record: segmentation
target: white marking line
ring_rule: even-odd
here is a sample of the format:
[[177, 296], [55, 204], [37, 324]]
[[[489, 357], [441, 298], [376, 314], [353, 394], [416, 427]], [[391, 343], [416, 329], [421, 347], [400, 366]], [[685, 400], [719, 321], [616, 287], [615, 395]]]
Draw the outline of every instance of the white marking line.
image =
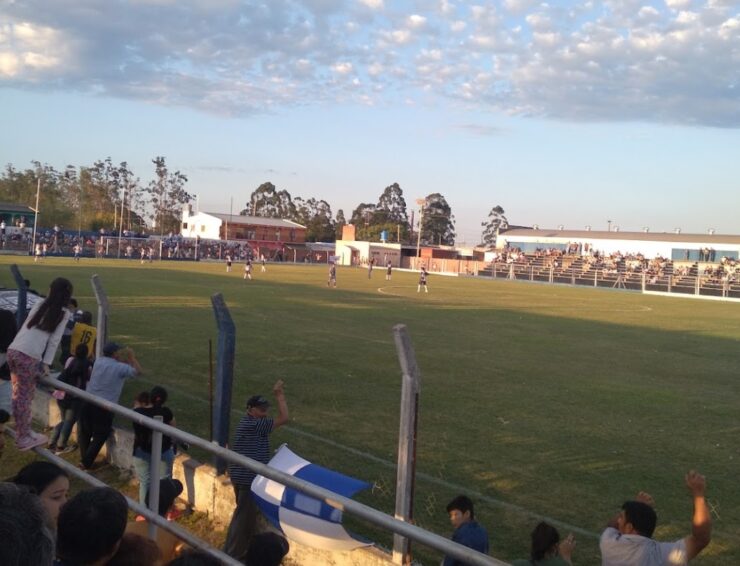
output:
[[[572, 531], [593, 539], [599, 539], [601, 535], [553, 518], [533, 512], [523, 507], [488, 496], [469, 487], [449, 482], [429, 474], [417, 471], [416, 474], [418, 478], [432, 484], [440, 486], [453, 491], [470, 495], [477, 499], [502, 508], [515, 511], [533, 519], [546, 521], [565, 530]], [[392, 470], [396, 470], [396, 463], [379, 457], [310, 432], [304, 431], [292, 426], [285, 426], [281, 429], [296, 435], [329, 445]], [[200, 403], [208, 403], [202, 397], [178, 390], [177, 394]], [[139, 378], [139, 382], [144, 382], [154, 385], [163, 383]], [[243, 412], [232, 408], [231, 414], [242, 417]]]

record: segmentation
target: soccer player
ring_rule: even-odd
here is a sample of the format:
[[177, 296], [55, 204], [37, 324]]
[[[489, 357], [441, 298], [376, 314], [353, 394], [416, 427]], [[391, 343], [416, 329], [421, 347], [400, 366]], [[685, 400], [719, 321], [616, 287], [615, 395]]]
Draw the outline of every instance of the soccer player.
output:
[[387, 265], [386, 280], [391, 280], [392, 274], [392, 262], [389, 260], [388, 259]]
[[262, 273], [266, 272], [266, 260], [264, 254], [261, 254], [261, 259], [260, 257], [261, 263], [261, 271]]
[[251, 259], [247, 258], [244, 269], [244, 280], [249, 279], [251, 282], [252, 278], [252, 263]]
[[329, 278], [327, 283], [327, 287], [328, 286], [336, 288], [336, 266], [334, 262], [330, 263], [329, 274]]
[[422, 266], [421, 269], [418, 286], [417, 289], [417, 293], [420, 292], [422, 286], [424, 287], [425, 293], [428, 293], [427, 280], [427, 272], [424, 266]]
[[231, 255], [227, 253], [226, 256], [226, 271], [227, 273], [231, 272], [232, 268], [232, 259]]

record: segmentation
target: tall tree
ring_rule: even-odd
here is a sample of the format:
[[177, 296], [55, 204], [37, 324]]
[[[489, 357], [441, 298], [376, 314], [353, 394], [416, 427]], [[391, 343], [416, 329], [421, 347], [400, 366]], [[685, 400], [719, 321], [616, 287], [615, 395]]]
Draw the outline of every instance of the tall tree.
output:
[[334, 223], [335, 227], [335, 239], [338, 240], [342, 238], [343, 227], [347, 224], [343, 209], [338, 209]]
[[159, 232], [163, 234], [170, 232], [179, 233], [180, 222], [182, 205], [191, 201], [193, 197], [184, 188], [188, 178], [179, 171], [170, 172], [166, 164], [165, 157], [159, 156], [151, 160], [155, 167], [155, 179], [151, 181], [146, 191], [149, 195], [152, 208], [151, 218], [156, 224]]
[[290, 194], [287, 190], [277, 190], [274, 184], [270, 182], [266, 182], [262, 184], [252, 193], [245, 209], [240, 212], [241, 215], [251, 215], [264, 217], [290, 219], [296, 217], [296, 209]]
[[350, 221], [356, 228], [356, 238], [359, 240], [369, 240], [374, 239], [373, 236], [377, 236], [376, 232], [380, 233], [373, 229], [374, 223], [374, 217], [376, 206], [371, 203], [362, 203], [353, 210]]
[[421, 228], [421, 241], [426, 244], [454, 245], [455, 241], [454, 218], [451, 209], [444, 196], [439, 193], [434, 193], [427, 196], [424, 203], [423, 220]]
[[375, 217], [376, 215], [376, 223], [408, 224], [408, 217], [406, 203], [403, 196], [403, 192], [398, 183], [394, 183], [386, 188], [380, 196], [376, 208]]
[[499, 205], [492, 208], [488, 216], [488, 221], [480, 223], [484, 228], [482, 235], [482, 243], [489, 248], [495, 247], [498, 235], [500, 230], [508, 228], [508, 221], [505, 215], [504, 209]]
[[333, 241], [335, 238], [331, 207], [326, 201], [310, 198], [307, 200], [297, 197], [293, 202], [295, 206], [295, 215], [293, 220], [307, 227], [306, 240], [310, 242], [322, 242]]
[[409, 241], [410, 229], [406, 204], [405, 200], [403, 196], [403, 192], [398, 183], [395, 183], [385, 188], [384, 192], [380, 195], [373, 218], [373, 231], [379, 234], [384, 231], [387, 232], [389, 241]]

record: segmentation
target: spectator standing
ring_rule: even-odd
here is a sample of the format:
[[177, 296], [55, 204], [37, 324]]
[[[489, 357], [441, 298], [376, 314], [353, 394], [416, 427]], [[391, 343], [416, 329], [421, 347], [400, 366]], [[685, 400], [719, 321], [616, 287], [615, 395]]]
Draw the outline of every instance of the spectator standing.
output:
[[65, 365], [71, 355], [71, 344], [72, 332], [75, 325], [82, 313], [78, 308], [78, 304], [75, 298], [71, 298], [69, 303], [68, 310], [72, 313], [67, 322], [64, 329], [60, 344], [61, 345], [60, 364]]
[[[461, 495], [454, 498], [447, 506], [447, 510], [452, 524], [455, 529], [452, 536], [452, 541], [463, 545], [485, 554], [489, 553], [489, 545], [487, 532], [475, 519], [473, 502], [466, 496]], [[447, 556], [443, 559], [443, 566], [464, 566], [464, 562]]]
[[[49, 449], [64, 454], [72, 451], [75, 447], [67, 444], [73, 427], [78, 421], [83, 402], [79, 397], [57, 390], [52, 394], [57, 399], [61, 420], [55, 427], [51, 437]], [[91, 373], [92, 365], [88, 357], [88, 347], [84, 344], [79, 344], [75, 351], [75, 356], [68, 359], [64, 369], [59, 376], [59, 380], [69, 385], [85, 390]]]
[[19, 450], [27, 450], [46, 443], [49, 439], [44, 435], [31, 431], [31, 404], [36, 390], [36, 381], [39, 376], [48, 374], [70, 313], [66, 308], [72, 296], [73, 287], [69, 279], [57, 278], [52, 281], [47, 298], [34, 306], [15, 338], [8, 348], [7, 357], [13, 386], [12, 407], [16, 425], [16, 445]]
[[[143, 425], [134, 422], [134, 465], [139, 481], [139, 501], [142, 505], [146, 505], [148, 491], [150, 484], [150, 470], [152, 454], [152, 429]], [[150, 406], [146, 407], [140, 407], [133, 409], [138, 413], [151, 418], [161, 416], [164, 424], [175, 426], [175, 419], [171, 410], [165, 406], [168, 396], [166, 389], [156, 385], [149, 394]], [[162, 435], [161, 460], [165, 467], [161, 470], [163, 478], [168, 478], [172, 476], [174, 457], [173, 443], [170, 437]]]
[[530, 559], [526, 560], [516, 560], [512, 562], [512, 566], [568, 566], [572, 565], [572, 553], [575, 547], [574, 535], [570, 534], [561, 542], [559, 532], [551, 525], [545, 522], [540, 522], [531, 533], [531, 550]]
[[684, 565], [697, 556], [710, 542], [712, 526], [710, 514], [705, 499], [706, 481], [703, 475], [690, 470], [685, 477], [685, 482], [693, 501], [692, 531], [690, 535], [673, 542], [659, 542], [652, 539], [657, 520], [653, 498], [645, 492], [640, 492], [634, 500], [625, 502], [619, 514], [611, 520], [601, 536], [600, 547], [602, 558], [602, 566], [619, 566], [636, 564], [648, 566], [677, 566]]
[[[113, 342], [109, 342], [103, 349], [103, 356], [95, 362], [87, 389], [88, 393], [114, 403], [118, 403], [125, 379], [131, 378], [141, 373], [142, 369], [131, 348], [124, 348]], [[113, 413], [103, 408], [90, 403], [84, 403], [80, 415], [80, 433], [78, 438], [81, 457], [81, 468], [90, 469], [112, 430]]]
[[[277, 428], [288, 422], [288, 409], [282, 380], [278, 380], [272, 389], [278, 404], [278, 417], [275, 419], [268, 417], [270, 404], [266, 398], [260, 395], [253, 396], [247, 402], [247, 412], [238, 424], [232, 449], [241, 455], [265, 464], [269, 461], [269, 435]], [[252, 538], [255, 532], [258, 513], [258, 508], [251, 495], [251, 485], [257, 473], [232, 463], [228, 468], [235, 494], [236, 506], [230, 523], [224, 548], [224, 552], [238, 560], [244, 561]]]

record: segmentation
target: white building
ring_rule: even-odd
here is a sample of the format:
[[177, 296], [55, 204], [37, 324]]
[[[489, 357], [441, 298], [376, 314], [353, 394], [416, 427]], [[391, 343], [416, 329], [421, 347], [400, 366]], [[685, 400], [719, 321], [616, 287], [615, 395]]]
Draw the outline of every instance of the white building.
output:
[[183, 237], [194, 238], [198, 235], [201, 239], [218, 240], [246, 240], [258, 242], [283, 243], [300, 243], [305, 242], [306, 228], [296, 222], [275, 218], [258, 217], [235, 214], [225, 214], [209, 212], [193, 212], [191, 205], [185, 205], [183, 209], [181, 227], [181, 233]]
[[635, 254], [640, 253], [649, 258], [659, 256], [678, 261], [699, 261], [701, 250], [709, 249], [713, 251], [714, 261], [718, 261], [723, 257], [738, 259], [740, 252], [740, 236], [729, 235], [604, 231], [517, 228], [500, 233], [498, 245], [519, 248], [525, 253], [534, 252], [537, 248], [544, 249], [555, 248], [564, 249], [570, 244], [578, 244], [581, 253], [587, 255], [591, 249], [607, 255], [616, 252], [627, 254]]

